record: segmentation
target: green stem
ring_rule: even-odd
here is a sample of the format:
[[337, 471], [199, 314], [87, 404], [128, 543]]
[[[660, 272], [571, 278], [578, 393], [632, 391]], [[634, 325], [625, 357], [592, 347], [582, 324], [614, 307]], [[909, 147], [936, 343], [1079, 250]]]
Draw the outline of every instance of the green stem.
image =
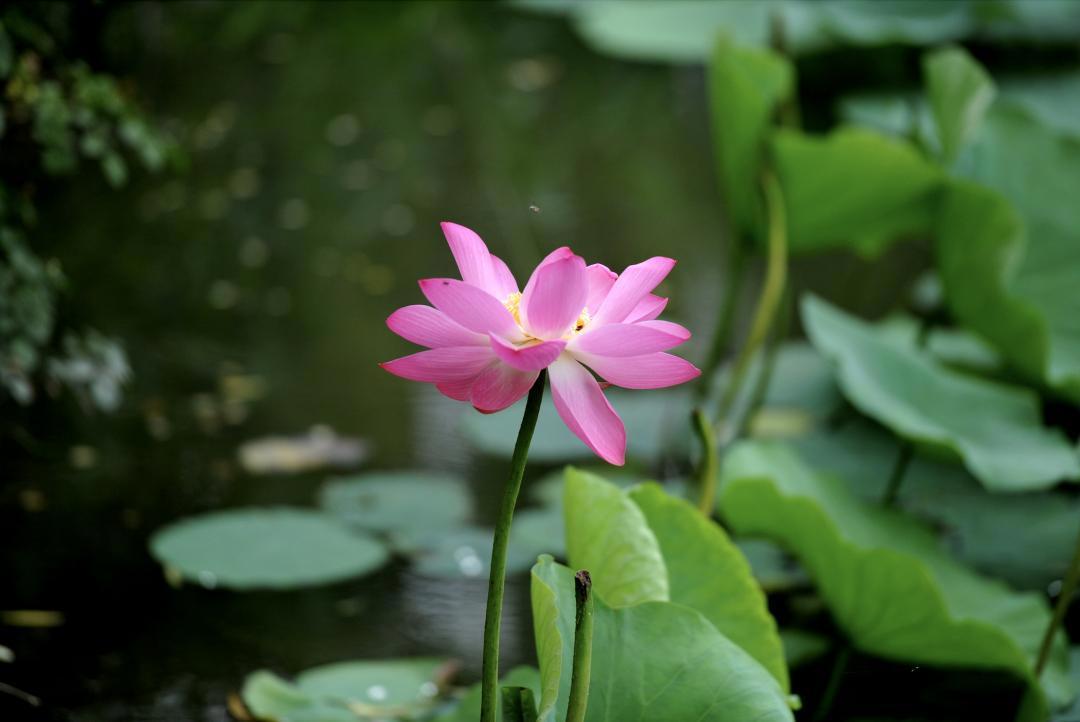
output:
[[506, 562], [510, 531], [513, 515], [520, 489], [531, 441], [537, 421], [546, 382], [546, 370], [541, 372], [529, 393], [511, 462], [511, 473], [506, 485], [499, 517], [495, 530], [490, 568], [484, 635], [482, 674], [481, 722], [496, 722], [499, 699], [499, 639], [504, 591]]
[[699, 438], [702, 448], [702, 457], [698, 472], [700, 494], [698, 507], [702, 514], [708, 517], [712, 516], [713, 511], [719, 464], [717, 444], [713, 427], [703, 412], [699, 409], [693, 412], [692, 417], [693, 426]]
[[846, 644], [837, 652], [826, 688], [821, 700], [815, 711], [814, 722], [822, 722], [827, 719], [845, 673], [851, 654], [851, 647]]
[[913, 444], [908, 441], [903, 441], [901, 445], [882, 499], [881, 504], [886, 507], [894, 506], [898, 497], [899, 491], [912, 458], [914, 449]]
[[734, 439], [741, 438], [745, 430], [751, 423], [756, 415], [763, 405], [768, 391], [778, 355], [779, 348], [787, 336], [790, 321], [792, 304], [790, 288], [785, 291], [777, 320], [770, 335], [761, 370], [755, 382], [747, 409], [734, 435]]
[[734, 328], [745, 276], [746, 258], [740, 239], [734, 228], [729, 228], [727, 244], [728, 252], [723, 277], [724, 294], [716, 330], [713, 335], [709, 351], [702, 368], [702, 372], [696, 388], [696, 395], [699, 401], [706, 397], [717, 370], [727, 354]]
[[786, 222], [782, 191], [777, 180], [770, 172], [764, 176], [763, 184], [768, 220], [768, 255], [765, 278], [757, 303], [749, 335], [734, 362], [732, 373], [721, 397], [717, 418], [718, 423], [724, 423], [744, 382], [752, 358], [767, 336], [774, 319], [786, 285], [787, 267], [787, 243]]
[[1073, 596], [1080, 581], [1080, 536], [1078, 536], [1075, 551], [1069, 566], [1050, 622], [1043, 636], [1034, 669], [1036, 679], [1040, 676], [1048, 661], [1049, 657], [1057, 631], [1061, 628]]
[[532, 692], [529, 688], [514, 686], [505, 686], [501, 688], [502, 704], [502, 722], [536, 722], [537, 716], [535, 698]]
[[593, 596], [591, 592], [591, 578], [588, 571], [582, 570], [575, 574], [576, 617], [571, 684], [566, 718], [566, 722], [584, 722], [587, 708], [591, 673], [591, 660], [593, 625]]

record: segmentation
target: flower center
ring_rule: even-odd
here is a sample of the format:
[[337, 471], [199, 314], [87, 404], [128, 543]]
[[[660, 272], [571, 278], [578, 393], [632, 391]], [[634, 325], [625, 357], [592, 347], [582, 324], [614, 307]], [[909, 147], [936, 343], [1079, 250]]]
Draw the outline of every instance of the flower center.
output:
[[[519, 292], [515, 292], [508, 295], [503, 302], [504, 307], [509, 311], [517, 324], [521, 326], [520, 309], [520, 305], [522, 294]], [[571, 330], [570, 335], [576, 334], [580, 334], [591, 320], [588, 307], [582, 309]]]

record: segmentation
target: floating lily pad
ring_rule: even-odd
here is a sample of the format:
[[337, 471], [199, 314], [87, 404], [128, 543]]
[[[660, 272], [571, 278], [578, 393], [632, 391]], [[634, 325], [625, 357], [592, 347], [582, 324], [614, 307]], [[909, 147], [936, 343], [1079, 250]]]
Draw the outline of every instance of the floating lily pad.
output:
[[[656, 390], [625, 392], [607, 390], [606, 394], [626, 427], [628, 443], [627, 457], [646, 461], [655, 460], [663, 453], [677, 453], [678, 444], [686, 443], [687, 435], [672, 436], [670, 432], [673, 424], [685, 429], [690, 415], [689, 395], [683, 390]], [[545, 399], [529, 451], [529, 461], [537, 463], [554, 463], [597, 458], [563, 423], [549, 399]], [[523, 401], [504, 411], [491, 415], [480, 414], [470, 409], [463, 414], [463, 429], [467, 439], [479, 450], [493, 456], [508, 458], [512, 455], [517, 429], [524, 407]]]
[[[698, 720], [702, 722], [751, 719], [760, 722], [793, 721], [787, 697], [776, 680], [755, 660], [721, 633], [699, 612], [672, 602], [652, 601], [613, 610], [599, 594], [594, 598], [591, 681], [586, 722], [625, 722], [629, 720]], [[532, 597], [535, 633], [541, 674], [540, 721], [548, 722], [563, 718], [568, 700], [572, 662], [575, 611], [573, 571], [545, 557], [532, 570]]]
[[1080, 478], [1080, 459], [1061, 432], [1043, 427], [1036, 397], [1026, 390], [964, 375], [945, 367], [928, 354], [906, 346], [876, 332], [873, 327], [810, 295], [803, 300], [803, 318], [810, 338], [822, 353], [836, 361], [838, 380], [848, 399], [860, 410], [908, 439], [950, 450], [960, 456], [966, 466], [987, 488], [997, 491], [1028, 491], [1050, 487], [1062, 480]]
[[242, 697], [249, 710], [259, 718], [281, 722], [354, 722], [358, 719], [386, 718], [401, 719], [417, 719], [430, 712], [442, 693], [447, 674], [453, 668], [446, 660], [430, 658], [351, 661], [319, 666], [302, 672], [293, 684], [266, 670], [260, 670], [248, 676], [242, 691]]
[[281, 589], [329, 583], [365, 574], [381, 567], [389, 557], [385, 548], [376, 540], [351, 532], [331, 517], [318, 511], [284, 507], [241, 509], [215, 512], [181, 520], [156, 532], [150, 539], [150, 551], [167, 569], [185, 579], [209, 588], [221, 586], [239, 590], [260, 588]]
[[730, 451], [725, 464], [719, 504], [724, 517], [738, 533], [762, 535], [781, 542], [798, 556], [818, 587], [836, 621], [858, 649], [885, 657], [931, 665], [1005, 669], [1030, 683], [1018, 720], [1044, 720], [1050, 705], [1067, 701], [1070, 691], [1067, 679], [1064, 638], [1059, 636], [1040, 687], [1031, 668], [1050, 614], [1042, 595], [1015, 592], [960, 565], [941, 550], [932, 534], [917, 522], [897, 512], [858, 501], [837, 478], [815, 473], [790, 449], [778, 443], [743, 442]]
[[463, 481], [455, 476], [434, 472], [414, 471], [368, 473], [331, 480], [319, 491], [319, 506], [355, 529], [383, 532], [394, 532], [412, 529], [424, 531], [459, 527], [467, 522], [472, 514], [471, 496]]
[[[449, 530], [436, 529], [409, 538], [408, 545], [414, 560], [414, 568], [418, 574], [437, 577], [458, 577], [486, 579], [489, 573], [493, 541], [493, 530], [474, 527], [463, 527]], [[519, 573], [530, 569], [540, 554], [565, 554], [562, 515], [557, 509], [519, 510], [514, 517], [507, 557], [507, 573]]]
[[[434, 718], [433, 722], [476, 722], [480, 719], [482, 698], [481, 686], [477, 684], [470, 687], [468, 691], [454, 707]], [[509, 686], [524, 687], [532, 690], [535, 696], [539, 698], [540, 679], [538, 670], [532, 667], [523, 666], [514, 668], [500, 680], [500, 687]], [[501, 704], [496, 711], [496, 719], [502, 719]]]

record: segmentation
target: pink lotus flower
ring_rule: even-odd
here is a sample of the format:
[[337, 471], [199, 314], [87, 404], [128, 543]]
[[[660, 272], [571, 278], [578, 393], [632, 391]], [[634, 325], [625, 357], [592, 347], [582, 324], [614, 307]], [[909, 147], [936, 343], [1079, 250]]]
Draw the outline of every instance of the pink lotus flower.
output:
[[676, 264], [671, 258], [654, 257], [616, 274], [601, 264], [588, 265], [566, 246], [553, 251], [536, 267], [522, 292], [504, 261], [490, 253], [481, 238], [471, 230], [449, 222], [441, 225], [463, 279], [422, 279], [418, 285], [432, 306], [414, 305], [398, 309], [386, 320], [390, 329], [403, 338], [430, 349], [381, 364], [387, 371], [407, 379], [434, 384], [440, 392], [488, 414], [503, 410], [527, 394], [542, 369], [548, 369], [552, 395], [558, 413], [569, 429], [602, 459], [618, 466], [625, 462], [626, 432], [621, 420], [608, 401], [591, 370], [608, 384], [633, 389], [653, 389], [676, 385], [697, 377], [701, 372], [688, 361], [664, 352], [690, 339], [690, 332], [678, 324], [657, 320], [668, 300], [651, 293]]

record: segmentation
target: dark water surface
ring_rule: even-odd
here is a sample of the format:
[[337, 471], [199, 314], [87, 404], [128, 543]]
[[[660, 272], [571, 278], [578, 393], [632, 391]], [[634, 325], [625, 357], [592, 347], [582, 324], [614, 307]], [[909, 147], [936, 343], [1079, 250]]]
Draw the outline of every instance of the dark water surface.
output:
[[[686, 353], [699, 358], [717, 300], [720, 214], [713, 182], [701, 70], [619, 63], [593, 54], [558, 20], [486, 4], [265, 3], [145, 3], [116, 8], [104, 30], [101, 66], [130, 79], [145, 104], [168, 123], [190, 152], [185, 172], [137, 178], [115, 193], [86, 173], [43, 202], [40, 246], [61, 258], [72, 285], [61, 314], [72, 324], [89, 324], [125, 340], [134, 373], [123, 408], [111, 417], [84, 413], [68, 398], [21, 410], [5, 407], [0, 478], [0, 610], [56, 610], [63, 623], [41, 629], [0, 623], [0, 643], [15, 652], [15, 664], [0, 663], [0, 679], [44, 699], [38, 711], [0, 694], [0, 720], [225, 720], [225, 698], [253, 670], [264, 666], [288, 675], [315, 664], [346, 659], [432, 654], [460, 657], [465, 679], [478, 676], [484, 581], [424, 579], [400, 561], [357, 581], [304, 591], [243, 593], [170, 586], [146, 551], [147, 535], [165, 523], [205, 510], [257, 504], [311, 504], [325, 475], [251, 476], [235, 463], [238, 444], [266, 434], [296, 434], [320, 423], [372, 443], [369, 468], [441, 468], [465, 474], [475, 494], [482, 524], [492, 521], [506, 464], [472, 454], [455, 431], [456, 407], [378, 369], [376, 363], [410, 351], [384, 327], [384, 318], [399, 305], [421, 302], [415, 279], [455, 273], [436, 223], [451, 219], [475, 228], [516, 271], [520, 282], [544, 253], [562, 244], [616, 269], [658, 253], [681, 260], [666, 289], [673, 296], [669, 313], [698, 334]], [[806, 264], [811, 275], [836, 280], [832, 294], [871, 303], [894, 290], [866, 285], [859, 261], [817, 259]], [[527, 584], [522, 575], [509, 588], [504, 660], [509, 664], [532, 659]]]

